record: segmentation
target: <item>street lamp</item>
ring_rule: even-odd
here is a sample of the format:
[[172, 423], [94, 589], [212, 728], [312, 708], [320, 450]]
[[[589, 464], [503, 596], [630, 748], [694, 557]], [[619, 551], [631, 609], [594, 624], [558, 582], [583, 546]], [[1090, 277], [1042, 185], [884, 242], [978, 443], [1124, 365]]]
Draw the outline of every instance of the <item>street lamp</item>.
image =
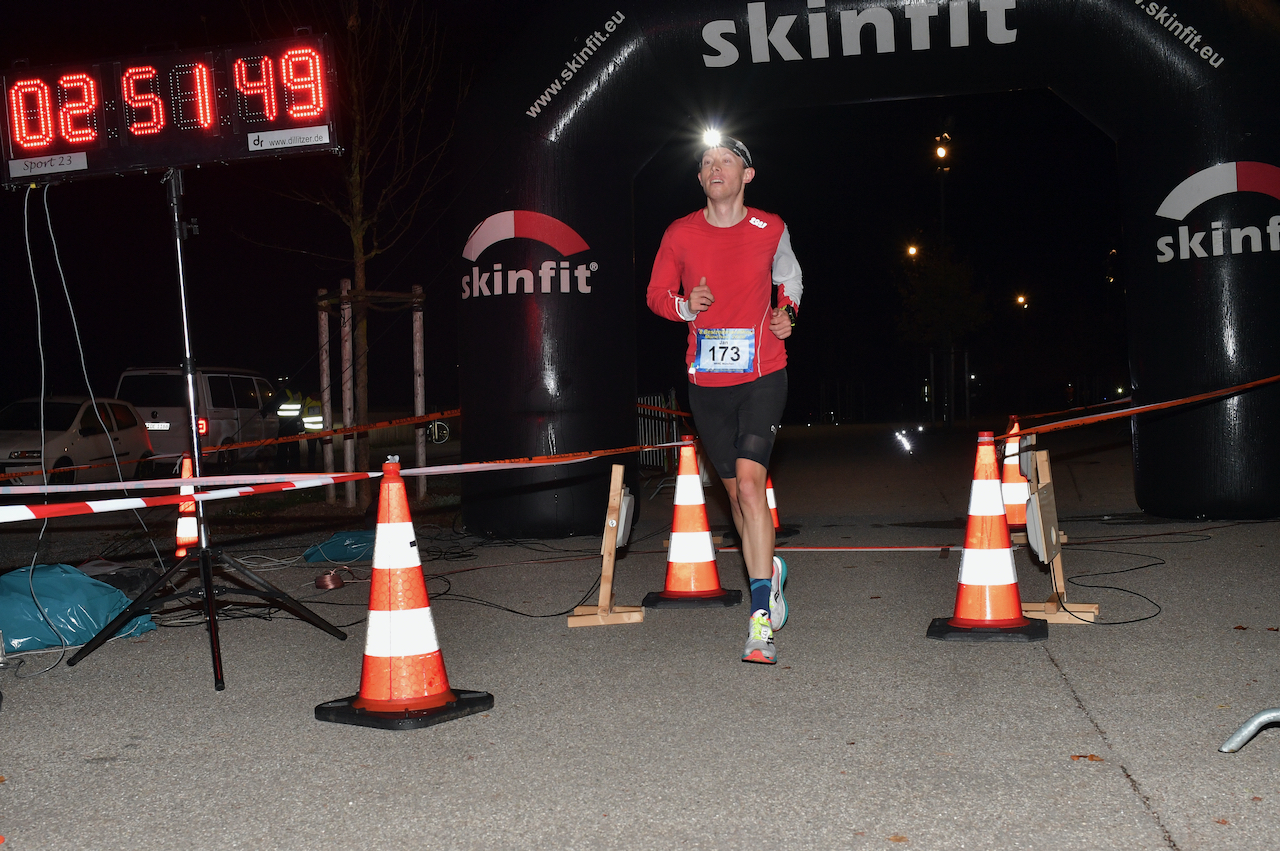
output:
[[937, 162], [936, 169], [939, 179], [940, 217], [940, 229], [942, 244], [946, 244], [945, 211], [945, 195], [944, 180], [946, 173], [950, 171], [949, 151], [951, 143], [951, 137], [945, 132], [935, 137], [936, 146], [934, 151]]
[[909, 256], [914, 258], [918, 253], [918, 248], [914, 245], [910, 245], [907, 249], [907, 253]]

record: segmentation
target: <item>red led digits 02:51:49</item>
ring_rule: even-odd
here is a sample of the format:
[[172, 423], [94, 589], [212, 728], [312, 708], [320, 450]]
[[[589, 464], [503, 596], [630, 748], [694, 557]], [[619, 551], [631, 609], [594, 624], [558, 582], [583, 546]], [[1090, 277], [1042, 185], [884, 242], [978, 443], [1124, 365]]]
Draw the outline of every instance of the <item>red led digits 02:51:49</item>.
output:
[[[4, 77], [6, 180], [27, 180], [51, 170], [61, 179], [91, 174], [231, 160], [265, 154], [278, 155], [336, 147], [330, 99], [331, 73], [326, 38], [308, 36], [236, 47], [155, 54], [140, 60], [112, 60], [42, 69], [13, 69]], [[42, 158], [52, 154], [71, 155], [59, 158], [60, 166]]]

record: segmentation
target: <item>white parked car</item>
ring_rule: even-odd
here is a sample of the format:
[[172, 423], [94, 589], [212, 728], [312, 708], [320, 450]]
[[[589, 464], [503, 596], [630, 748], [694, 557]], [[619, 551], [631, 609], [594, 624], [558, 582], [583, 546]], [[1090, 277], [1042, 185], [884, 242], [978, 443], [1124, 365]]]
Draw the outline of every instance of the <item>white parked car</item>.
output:
[[[96, 408], [88, 397], [51, 397], [44, 400], [43, 411], [44, 447], [40, 445], [41, 407], [39, 398], [19, 400], [0, 410], [0, 473], [32, 471], [36, 476], [3, 480], [8, 484], [40, 484], [42, 463], [51, 484], [84, 483], [139, 478], [151, 475], [149, 458], [154, 454], [148, 433], [136, 409], [128, 402], [116, 399], [98, 398]], [[60, 471], [64, 468], [90, 465], [89, 469]], [[117, 473], [116, 460], [121, 465]]]

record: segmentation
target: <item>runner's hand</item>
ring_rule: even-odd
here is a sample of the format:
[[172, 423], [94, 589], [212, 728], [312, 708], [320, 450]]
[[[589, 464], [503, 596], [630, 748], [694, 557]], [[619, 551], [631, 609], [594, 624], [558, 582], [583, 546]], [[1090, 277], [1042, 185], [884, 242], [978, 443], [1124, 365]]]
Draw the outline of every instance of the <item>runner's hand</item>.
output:
[[783, 308], [773, 308], [770, 320], [770, 329], [776, 337], [782, 340], [786, 339], [791, 335], [793, 330], [791, 318]]
[[699, 313], [708, 309], [715, 299], [710, 289], [706, 284], [706, 278], [702, 277], [698, 286], [694, 287], [690, 294], [688, 301], [688, 308], [695, 313]]

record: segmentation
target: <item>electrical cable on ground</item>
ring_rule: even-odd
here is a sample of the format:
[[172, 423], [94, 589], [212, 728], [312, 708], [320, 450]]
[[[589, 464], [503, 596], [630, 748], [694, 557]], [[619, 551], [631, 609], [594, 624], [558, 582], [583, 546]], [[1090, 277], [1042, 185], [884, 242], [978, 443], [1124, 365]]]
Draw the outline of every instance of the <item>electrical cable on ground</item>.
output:
[[[45, 413], [44, 402], [46, 394], [47, 369], [43, 345], [42, 322], [39, 292], [34, 267], [34, 262], [30, 241], [29, 218], [29, 197], [32, 189], [30, 185], [24, 194], [23, 217], [23, 226], [30, 276], [35, 300], [37, 341], [40, 367], [40, 396], [39, 409], [41, 473], [43, 482], [47, 484], [48, 479], [44, 449], [45, 443]], [[34, 588], [34, 570], [48, 524], [47, 519], [41, 526], [28, 570], [29, 593], [40, 615], [59, 639], [61, 651], [53, 663], [46, 668], [24, 677], [20, 673], [24, 662], [20, 660], [14, 674], [15, 678], [26, 678], [38, 676], [51, 670], [59, 664], [66, 655], [67, 641], [47, 613]]]
[[[1144, 594], [1118, 586], [1084, 582], [1079, 580], [1123, 574], [1166, 565], [1167, 560], [1148, 554], [1099, 547], [1095, 545], [1141, 540], [1147, 545], [1193, 544], [1211, 540], [1213, 536], [1205, 533], [1238, 526], [1264, 524], [1278, 522], [1274, 520], [1224, 522], [1194, 529], [1129, 535], [1093, 537], [1088, 539], [1074, 539], [1062, 545], [1075, 551], [1135, 557], [1148, 560], [1145, 564], [1108, 571], [1098, 571], [1067, 578], [1066, 583], [1081, 588], [1115, 591], [1137, 597], [1155, 607], [1155, 612], [1146, 616], [1120, 621], [1092, 621], [1078, 616], [1068, 608], [1064, 608], [1068, 615], [1083, 623], [1098, 626], [1115, 626], [1137, 623], [1157, 617], [1162, 611], [1160, 604]], [[1064, 593], [1065, 589], [1059, 588], [1050, 570], [1051, 583], [1055, 595]], [[1160, 538], [1178, 538], [1175, 540], [1156, 540]]]

